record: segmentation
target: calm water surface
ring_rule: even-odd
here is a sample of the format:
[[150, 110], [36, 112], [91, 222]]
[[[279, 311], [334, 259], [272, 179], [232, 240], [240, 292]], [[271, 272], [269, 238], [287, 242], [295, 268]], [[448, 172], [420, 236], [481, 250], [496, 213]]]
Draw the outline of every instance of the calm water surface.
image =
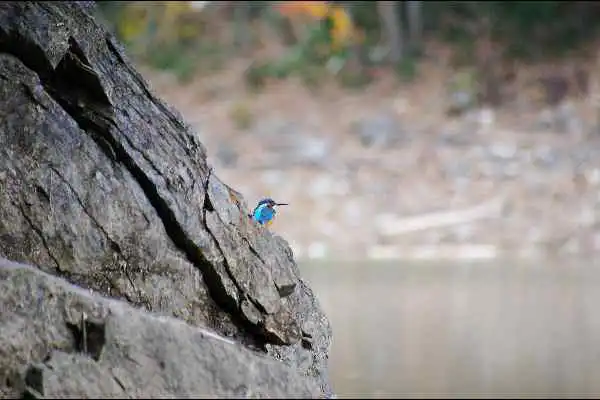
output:
[[414, 263], [328, 264], [300, 264], [304, 276], [310, 283], [331, 321], [334, 333], [330, 364], [332, 382], [339, 397], [496, 397], [600, 397], [600, 266], [591, 262], [541, 263], [537, 265], [519, 265], [509, 262], [496, 262], [492, 264], [418, 264]]

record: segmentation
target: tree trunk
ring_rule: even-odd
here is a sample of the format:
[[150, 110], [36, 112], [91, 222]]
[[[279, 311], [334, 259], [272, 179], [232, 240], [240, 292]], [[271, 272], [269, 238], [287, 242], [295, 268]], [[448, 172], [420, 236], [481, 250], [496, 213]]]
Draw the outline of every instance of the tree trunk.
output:
[[[331, 334], [329, 324], [310, 289], [301, 280], [288, 243], [251, 222], [243, 197], [223, 183], [206, 162], [206, 150], [180, 116], [154, 95], [116, 41], [92, 16], [93, 2], [0, 2], [0, 249], [0, 257], [36, 266], [30, 270], [1, 268], [0, 286], [9, 281], [13, 291], [0, 290], [0, 323], [4, 333], [0, 339], [0, 397], [20, 396], [12, 379], [31, 363], [45, 362], [52, 367], [36, 373], [44, 385], [33, 389], [48, 397], [61, 396], [107, 397], [144, 397], [237, 397], [241, 386], [264, 397], [313, 397], [330, 391], [326, 376], [326, 363]], [[250, 354], [242, 346], [253, 346], [280, 360], [285, 358], [294, 368]], [[127, 305], [172, 316], [167, 321]], [[234, 342], [243, 344], [234, 351], [223, 350], [224, 343]], [[167, 325], [188, 332], [179, 336], [167, 329]], [[24, 313], [20, 303], [39, 307]], [[119, 368], [119, 376], [112, 380], [111, 367]], [[217, 333], [207, 333], [193, 326], [210, 328]], [[71, 321], [61, 312], [80, 316]], [[201, 376], [211, 376], [209, 388]], [[62, 357], [66, 351], [83, 354]], [[93, 290], [93, 295], [72, 285]], [[206, 348], [206, 342], [221, 344]], [[234, 372], [250, 370], [253, 374]]]
[[234, 45], [236, 49], [240, 50], [244, 55], [249, 51], [251, 43], [250, 16], [250, 9], [247, 1], [236, 1], [233, 3], [234, 11], [233, 9], [234, 19]]
[[483, 18], [479, 23], [476, 36], [478, 39], [475, 44], [476, 60], [476, 67], [481, 86], [479, 95], [482, 104], [495, 107], [500, 106], [502, 101], [501, 84], [499, 69], [501, 68], [501, 54], [497, 47], [492, 39], [491, 33], [492, 23], [491, 18]]
[[397, 1], [377, 1], [377, 8], [379, 15], [385, 38], [387, 41], [389, 48], [389, 61], [395, 64], [399, 62], [403, 55], [403, 36], [398, 13]]
[[411, 0], [406, 1], [407, 15], [409, 35], [409, 44], [412, 49], [417, 49], [420, 47], [422, 38], [422, 1], [418, 0], [417, 1]]

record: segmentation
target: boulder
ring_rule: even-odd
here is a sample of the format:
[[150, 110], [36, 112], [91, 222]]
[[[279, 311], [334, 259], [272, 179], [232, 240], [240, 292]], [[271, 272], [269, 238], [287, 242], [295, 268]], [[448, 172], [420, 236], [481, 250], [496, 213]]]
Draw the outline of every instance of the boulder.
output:
[[[282, 366], [297, 369], [304, 378], [317, 384], [326, 396], [331, 390], [327, 376], [327, 357], [331, 341], [331, 327], [311, 289], [303, 282], [288, 243], [247, 219], [248, 208], [243, 196], [222, 182], [206, 160], [206, 150], [180, 115], [158, 98], [135, 68], [115, 38], [93, 17], [90, 2], [2, 2], [0, 8], [0, 256], [29, 265], [79, 287], [91, 290], [105, 297], [123, 301], [141, 310], [169, 315], [193, 326], [211, 329], [245, 347], [281, 361]], [[60, 357], [56, 363], [80, 362], [80, 356]], [[42, 362], [47, 353], [31, 354], [31, 362]], [[19, 371], [0, 370], [0, 375], [11, 376]], [[90, 371], [97, 368], [85, 360]]]
[[4, 377], [10, 386], [1, 388], [1, 396], [15, 398], [23, 392], [35, 398], [174, 398], [207, 397], [230, 398], [255, 397], [292, 397], [297, 398], [318, 397], [321, 391], [314, 381], [303, 378], [301, 372], [271, 358], [253, 352], [213, 331], [193, 326], [175, 318], [148, 312], [133, 307], [122, 301], [109, 299], [82, 289], [33, 267], [0, 259], [0, 302], [3, 308], [0, 318], [3, 339], [0, 343], [0, 371], [24, 371], [22, 380], [14, 374]]

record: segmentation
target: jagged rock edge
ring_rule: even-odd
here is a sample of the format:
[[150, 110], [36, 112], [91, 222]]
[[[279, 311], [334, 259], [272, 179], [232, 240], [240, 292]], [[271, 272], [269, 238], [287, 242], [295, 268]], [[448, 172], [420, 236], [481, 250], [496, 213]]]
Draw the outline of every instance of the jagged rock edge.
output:
[[[58, 68], [72, 56], [80, 65], [88, 60], [80, 60], [81, 49], [73, 36], [69, 37], [70, 45], [55, 70], [47, 60], [44, 51], [26, 37], [14, 32], [6, 32], [0, 28], [0, 52], [12, 56], [37, 75], [46, 93], [79, 127], [83, 132], [92, 138], [109, 160], [122, 164], [135, 180], [156, 212], [172, 242], [202, 272], [211, 297], [231, 316], [234, 323], [250, 333], [263, 338], [267, 341], [276, 344], [282, 344], [260, 325], [255, 325], [244, 316], [235, 300], [230, 298], [223, 286], [219, 284], [218, 274], [211, 262], [203, 257], [202, 252], [193, 241], [189, 239], [166, 202], [160, 195], [154, 184], [146, 175], [115, 137], [110, 133], [111, 129], [119, 129], [113, 119], [113, 106], [110, 102], [100, 81], [96, 80], [98, 97], [94, 98], [94, 103], [86, 106], [95, 106], [93, 112], [77, 109], [77, 104], [69, 104], [69, 99], [63, 98], [56, 93], [54, 85], [61, 83]], [[134, 72], [133, 76], [152, 102], [162, 110], [179, 128], [186, 129], [173, 113], [152, 95], [139, 76]], [[119, 54], [119, 60], [125, 65], [128, 72], [132, 74], [132, 69]], [[107, 40], [113, 53], [118, 53], [111, 40]], [[96, 73], [89, 66], [84, 64], [88, 69], [87, 74]], [[20, 43], [18, 48], [10, 46], [11, 43]], [[144, 156], [143, 152], [133, 147], [132, 148]], [[237, 283], [233, 280], [239, 291]], [[32, 96], [36, 102], [40, 102]], [[217, 249], [223, 255], [221, 249]]]
[[[252, 331], [254, 334], [264, 338], [270, 343], [280, 345], [286, 345], [278, 336], [270, 332], [265, 326], [265, 317], [261, 318], [256, 324], [252, 323], [249, 318], [246, 318], [242, 309], [241, 306], [245, 299], [263, 315], [267, 315], [268, 313], [260, 303], [245, 293], [233, 275], [227, 261], [226, 257], [223, 257], [223, 262], [227, 273], [229, 277], [234, 284], [240, 294], [240, 301], [239, 308], [240, 312], [248, 321]], [[209, 192], [210, 179], [212, 174], [212, 169], [210, 169], [207, 176], [204, 189], [206, 194], [205, 197], [205, 203], [202, 210], [202, 221], [204, 228], [209, 234], [212, 240], [215, 244], [219, 252], [223, 255], [225, 255], [216, 237], [209, 227], [206, 221], [206, 212], [216, 212], [210, 199]], [[251, 246], [250, 247], [250, 251], [255, 251]], [[219, 220], [220, 216], [216, 213]], [[264, 263], [260, 258], [258, 259]]]

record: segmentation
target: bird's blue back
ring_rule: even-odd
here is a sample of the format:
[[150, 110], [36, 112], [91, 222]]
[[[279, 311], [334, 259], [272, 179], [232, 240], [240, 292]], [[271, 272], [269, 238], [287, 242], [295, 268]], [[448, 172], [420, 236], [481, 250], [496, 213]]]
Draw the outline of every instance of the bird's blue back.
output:
[[276, 212], [273, 208], [269, 208], [267, 203], [259, 204], [255, 209], [253, 213], [253, 217], [258, 223], [263, 224], [270, 222], [274, 217]]

